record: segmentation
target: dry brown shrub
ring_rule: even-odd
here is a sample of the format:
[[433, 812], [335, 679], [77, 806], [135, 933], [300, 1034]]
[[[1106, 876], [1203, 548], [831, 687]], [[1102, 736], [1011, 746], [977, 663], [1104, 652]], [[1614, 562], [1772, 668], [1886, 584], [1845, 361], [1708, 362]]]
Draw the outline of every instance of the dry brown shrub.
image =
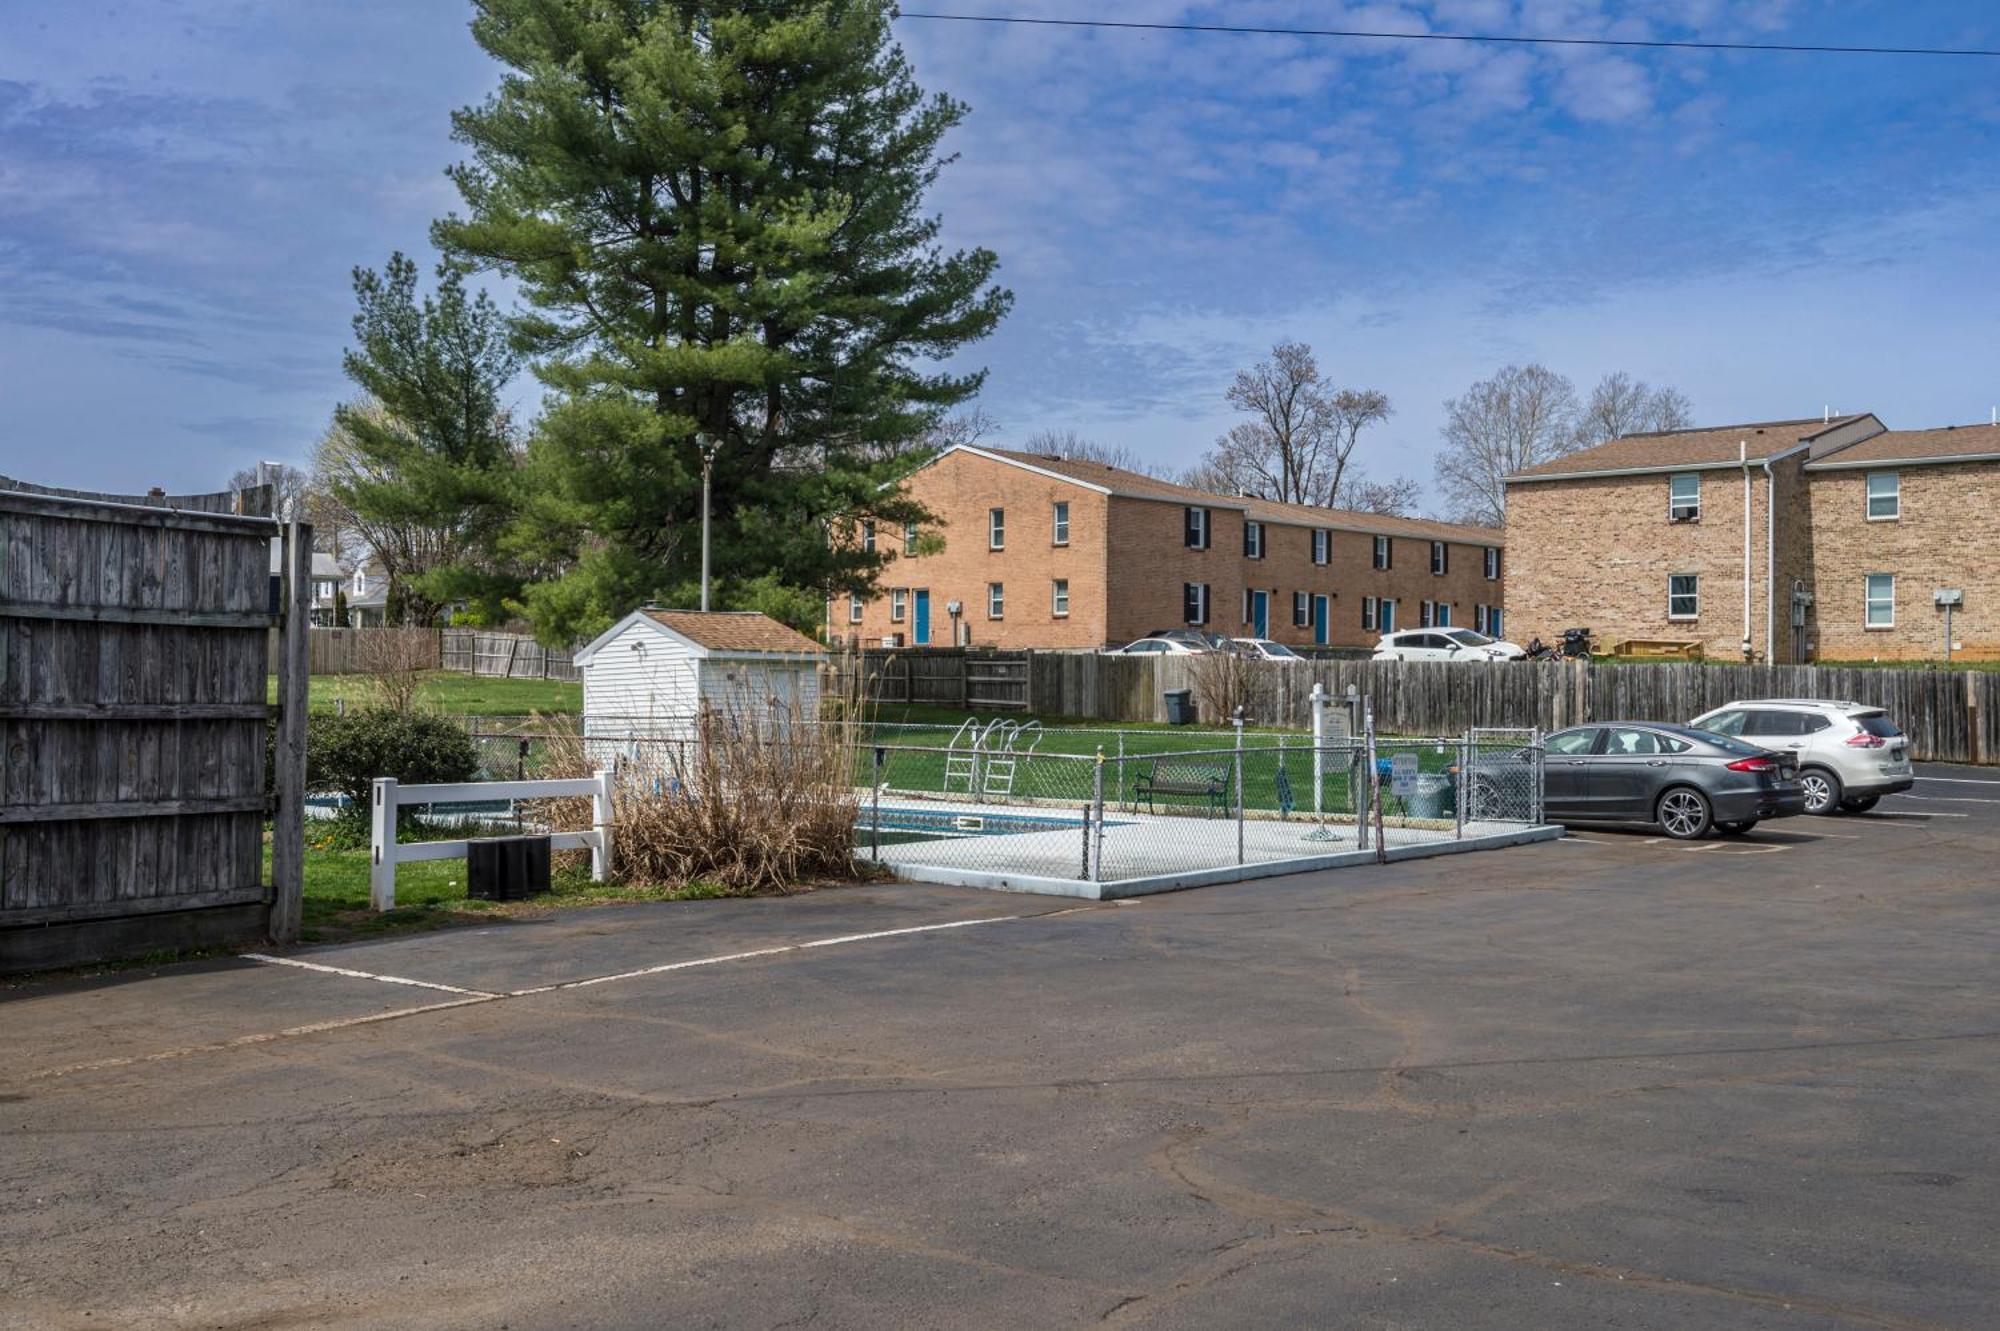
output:
[[414, 709], [425, 671], [435, 667], [437, 655], [434, 631], [402, 628], [368, 628], [348, 631], [357, 633], [356, 654], [368, 683], [373, 705], [399, 713], [409, 713]]
[[1273, 669], [1280, 668], [1236, 650], [1211, 651], [1189, 658], [1189, 682], [1202, 718], [1211, 723], [1228, 722], [1240, 706], [1248, 722], [1266, 721], [1275, 694]]

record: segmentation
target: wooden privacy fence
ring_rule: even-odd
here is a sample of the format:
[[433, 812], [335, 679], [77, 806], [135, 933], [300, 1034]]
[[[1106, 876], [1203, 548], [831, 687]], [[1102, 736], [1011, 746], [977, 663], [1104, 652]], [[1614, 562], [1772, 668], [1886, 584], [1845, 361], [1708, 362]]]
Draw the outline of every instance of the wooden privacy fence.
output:
[[[234, 494], [136, 497], [53, 491], [0, 477], [0, 928], [0, 971], [56, 966], [168, 948], [297, 935], [300, 904], [305, 711], [304, 626], [309, 604], [311, 528], [269, 519], [269, 488]], [[262, 867], [267, 765], [266, 634], [281, 617], [288, 648], [281, 661], [272, 883], [266, 887]], [[269, 573], [271, 544], [283, 534], [285, 575]]]
[[528, 635], [465, 629], [444, 629], [441, 640], [441, 669], [482, 676], [580, 681], [581, 672], [574, 662], [574, 650], [546, 648]]
[[[375, 627], [342, 629], [313, 627], [308, 632], [309, 672], [314, 675], [374, 674], [405, 669], [435, 670], [441, 668], [439, 630], [434, 628]], [[268, 670], [277, 674], [282, 647], [282, 635], [274, 630], [269, 637]]]
[[[1293, 663], [1262, 663], [1257, 721], [1301, 728], [1309, 724], [1308, 698], [1316, 682], [1338, 697], [1352, 690], [1371, 699], [1378, 728], [1402, 734], [1457, 734], [1469, 727], [1538, 727], [1548, 731], [1586, 722], [1618, 719], [1684, 722], [1735, 699], [1808, 696], [1883, 707], [1910, 738], [1913, 757], [1919, 760], [2000, 763], [2000, 673], [1782, 665], [1531, 663], [1460, 664], [1318, 659]], [[1164, 691], [1196, 688], [1202, 657], [1145, 657], [1076, 652], [979, 653], [960, 649], [851, 652], [835, 659], [835, 671], [861, 670], [865, 698], [884, 704], [918, 703], [976, 710], [1029, 710], [1039, 714], [1127, 722], [1165, 721]], [[1020, 660], [1025, 685], [973, 684], [975, 678], [997, 676], [995, 656]]]

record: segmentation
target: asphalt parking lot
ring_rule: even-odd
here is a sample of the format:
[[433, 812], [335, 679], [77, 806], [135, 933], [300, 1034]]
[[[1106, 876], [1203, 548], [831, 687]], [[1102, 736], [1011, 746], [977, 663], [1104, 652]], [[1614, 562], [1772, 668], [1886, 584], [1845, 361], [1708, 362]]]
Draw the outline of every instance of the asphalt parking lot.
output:
[[1861, 817], [1786, 822], [1693, 846], [1610, 829], [1516, 850], [1274, 879], [1101, 905], [919, 886], [869, 886], [789, 899], [600, 908], [527, 923], [9, 989], [0, 1002], [0, 1325], [26, 1327], [700, 1327], [705, 1326], [1992, 1327], [2000, 1304], [2000, 880], [2000, 772], [1923, 767], [1918, 788]]

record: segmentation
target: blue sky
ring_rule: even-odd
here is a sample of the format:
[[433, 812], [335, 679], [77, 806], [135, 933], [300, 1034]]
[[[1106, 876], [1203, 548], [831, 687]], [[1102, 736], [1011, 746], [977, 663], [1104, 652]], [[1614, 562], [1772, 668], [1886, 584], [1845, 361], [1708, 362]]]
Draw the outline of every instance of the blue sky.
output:
[[[999, 28], [905, 20], [898, 29], [923, 82], [973, 106], [935, 200], [953, 242], [997, 249], [1016, 312], [970, 359], [993, 371], [983, 402], [1007, 441], [1063, 427], [1173, 463], [1190, 462], [1230, 421], [1221, 395], [1232, 373], [1284, 337], [1310, 341], [1337, 382], [1386, 390], [1397, 412], [1362, 448], [1371, 474], [1429, 476], [1443, 399], [1510, 360], [1539, 359], [1585, 385], [1612, 368], [1681, 387], [1707, 422], [1870, 408], [1907, 427], [1982, 420], [2000, 397], [2000, 179], [2000, 61], [1659, 53]], [[449, 111], [482, 96], [494, 80], [456, 0], [152, 0], [118, 3], [0, 0], [0, 473], [99, 489], [212, 488], [259, 457], [303, 460], [347, 386], [338, 369], [351, 311], [348, 271], [401, 248], [427, 256], [427, 221], [451, 205]], [[908, 0], [908, 9], [1386, 29], [2000, 47], [2000, 7], [1966, 0], [1690, 0], [1660, 5], [1568, 0], [1347, 4], [1332, 0], [1101, 0]]]

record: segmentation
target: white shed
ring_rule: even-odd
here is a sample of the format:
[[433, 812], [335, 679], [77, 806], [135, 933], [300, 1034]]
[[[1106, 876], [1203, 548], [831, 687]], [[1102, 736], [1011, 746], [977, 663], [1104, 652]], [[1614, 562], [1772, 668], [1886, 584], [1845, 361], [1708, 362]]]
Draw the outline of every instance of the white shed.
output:
[[759, 612], [699, 612], [648, 607], [631, 613], [581, 650], [574, 658], [582, 676], [585, 747], [596, 761], [612, 755], [643, 760], [644, 753], [621, 751], [634, 741], [693, 740], [699, 718], [707, 712], [730, 724], [763, 730], [817, 720], [823, 648], [811, 639]]

